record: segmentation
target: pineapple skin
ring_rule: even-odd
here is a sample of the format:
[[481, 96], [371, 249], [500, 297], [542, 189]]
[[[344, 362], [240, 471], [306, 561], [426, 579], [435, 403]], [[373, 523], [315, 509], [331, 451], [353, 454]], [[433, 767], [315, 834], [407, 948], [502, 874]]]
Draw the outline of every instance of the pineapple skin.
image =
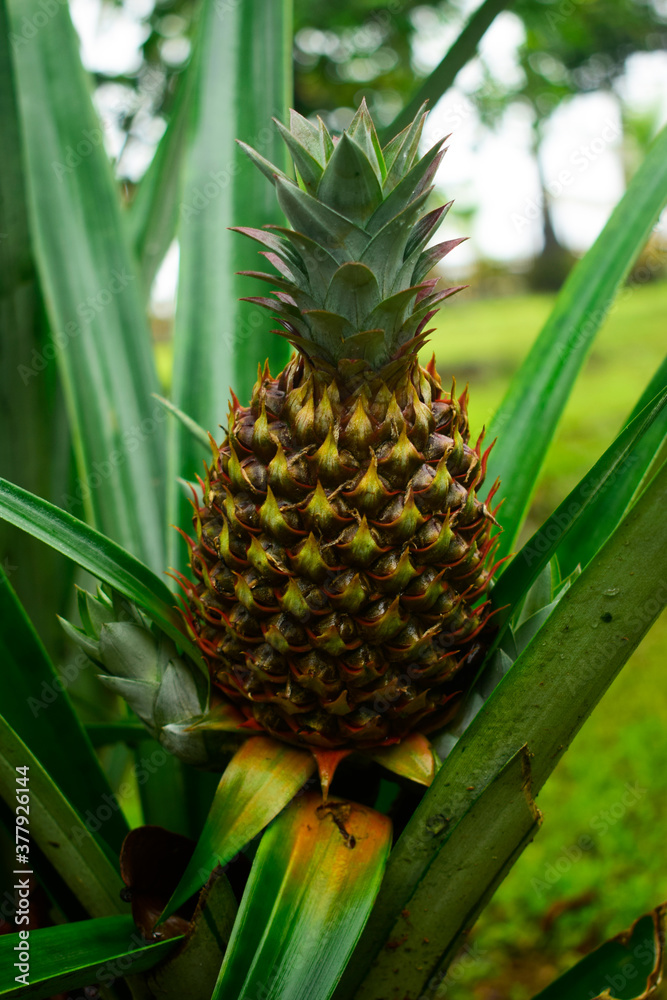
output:
[[196, 508], [191, 564], [199, 583], [189, 588], [191, 629], [209, 664], [216, 687], [243, 710], [249, 725], [283, 740], [326, 748], [373, 747], [398, 741], [413, 730], [427, 732], [442, 727], [456, 711], [485, 653], [488, 608], [478, 603], [489, 582], [494, 517], [476, 495], [484, 480], [485, 455], [470, 447], [465, 398], [443, 392], [433, 365], [424, 370], [415, 359], [390, 380], [359, 362], [347, 362], [334, 372], [319, 369], [297, 356], [273, 379], [265, 368], [256, 385], [250, 407], [231, 406], [229, 434], [216, 454], [205, 484], [205, 504]]
[[444, 154], [442, 138], [420, 159], [418, 153], [425, 116], [422, 109], [411, 125], [381, 149], [371, 116], [363, 102], [347, 130], [335, 141], [321, 120], [315, 125], [292, 111], [289, 129], [277, 123], [298, 171], [296, 182], [247, 146], [244, 150], [275, 187], [278, 200], [293, 228], [238, 229], [264, 247], [263, 255], [277, 273], [243, 272], [278, 287], [271, 298], [254, 297], [249, 300], [271, 311], [298, 353], [277, 377], [261, 371], [248, 408], [233, 398], [227, 435], [208, 470], [202, 500], [195, 498], [195, 539], [190, 541], [194, 583], [185, 581], [189, 630], [202, 650], [220, 694], [240, 707], [249, 729], [263, 730], [282, 740], [324, 749], [372, 748], [397, 742], [413, 731], [429, 732], [443, 726], [457, 710], [489, 646], [489, 612], [483, 598], [492, 574], [494, 515], [477, 495], [483, 483], [486, 456], [468, 443], [467, 394], [444, 393], [433, 362], [425, 370], [417, 358], [438, 305], [458, 288], [439, 290], [429, 272], [460, 240], [430, 244], [450, 205], [427, 210], [433, 179]]

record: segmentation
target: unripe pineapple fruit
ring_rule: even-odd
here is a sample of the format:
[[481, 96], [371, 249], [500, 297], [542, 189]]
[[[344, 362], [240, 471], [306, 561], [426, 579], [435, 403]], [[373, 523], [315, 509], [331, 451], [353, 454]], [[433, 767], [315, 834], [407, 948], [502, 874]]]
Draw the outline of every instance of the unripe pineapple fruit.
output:
[[262, 244], [276, 275], [245, 271], [276, 286], [274, 297], [249, 300], [270, 309], [297, 353], [276, 378], [261, 370], [249, 407], [232, 401], [227, 438], [215, 452], [195, 515], [196, 539], [191, 542], [191, 565], [198, 582], [188, 585], [190, 629], [205, 656], [216, 687], [242, 711], [248, 727], [263, 730], [282, 740], [328, 749], [372, 748], [397, 742], [411, 731], [431, 732], [451, 718], [473, 678], [488, 644], [488, 610], [482, 599], [491, 577], [493, 514], [477, 496], [484, 477], [485, 455], [469, 445], [466, 396], [443, 392], [434, 363], [422, 368], [417, 356], [438, 303], [458, 289], [437, 290], [428, 272], [459, 240], [425, 248], [449, 206], [424, 212], [433, 177], [443, 155], [442, 141], [418, 159], [424, 113], [382, 150], [365, 104], [336, 142], [320, 120], [318, 127], [292, 111], [289, 131], [277, 122], [295, 163], [297, 183], [246, 146], [246, 152], [276, 186], [278, 200], [293, 229], [238, 230]]

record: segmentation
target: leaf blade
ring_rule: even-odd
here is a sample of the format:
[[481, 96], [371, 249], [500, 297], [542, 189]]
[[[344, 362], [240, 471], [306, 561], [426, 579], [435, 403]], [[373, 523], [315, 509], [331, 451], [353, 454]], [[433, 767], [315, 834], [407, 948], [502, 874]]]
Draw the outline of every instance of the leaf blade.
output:
[[[229, 385], [243, 402], [250, 397], [256, 374], [256, 363], [267, 358], [278, 371], [287, 359], [288, 348], [283, 339], [270, 333], [262, 312], [257, 306], [237, 300], [248, 292], [247, 280], [234, 272], [256, 268], [258, 252], [227, 227], [238, 225], [255, 227], [284, 222], [270, 185], [256, 170], [250, 170], [236, 139], [248, 140], [279, 165], [288, 163], [286, 152], [277, 130], [268, 124], [272, 116], [285, 120], [290, 90], [291, 47], [290, 36], [291, 15], [288, 0], [252, 0], [220, 9], [214, 0], [207, 0], [202, 10], [193, 97], [198, 110], [192, 127], [184, 161], [183, 192], [180, 215], [180, 258], [179, 291], [174, 339], [173, 402], [207, 431], [217, 434], [217, 428], [226, 423]], [[178, 476], [189, 482], [201, 467], [200, 451], [180, 427], [171, 426], [169, 440], [169, 521], [184, 525], [190, 517], [187, 501], [175, 486]], [[176, 567], [184, 561], [177, 537], [172, 536], [169, 562]], [[217, 261], [217, 273], [211, 274], [210, 261]], [[248, 343], [252, 343], [252, 363], [248, 363]], [[221, 118], [220, 107], [228, 109]]]
[[112, 916], [31, 931], [30, 986], [16, 986], [14, 963], [16, 956], [14, 949], [19, 939], [18, 933], [0, 936], [0, 996], [10, 1000], [33, 1000], [89, 985], [94, 982], [106, 985], [118, 976], [118, 967], [126, 974], [137, 973], [149, 969], [163, 958], [174, 946], [176, 939], [146, 944], [140, 937], [130, 916]]
[[[574, 532], [578, 538], [602, 539], [598, 544], [593, 540], [587, 550], [590, 558], [617, 526], [625, 510], [625, 505], [618, 511], [617, 497], [623, 498], [623, 488], [628, 479], [628, 467], [635, 465], [645, 437], [655, 426], [661, 438], [667, 434], [667, 388], [653, 405], [649, 404], [620, 434], [587, 474], [514, 557], [492, 592], [493, 603], [498, 609], [508, 606], [500, 617], [506, 621], [542, 570], [556, 553], [560, 557], [561, 549], [568, 545], [570, 533]], [[607, 510], [610, 486], [614, 501], [611, 511]], [[650, 464], [650, 455], [643, 454], [643, 466]], [[579, 561], [585, 566], [588, 560], [579, 553]], [[632, 496], [632, 487], [626, 500]]]
[[[125, 907], [120, 898], [122, 882], [100, 841], [88, 828], [80, 816], [37, 759], [13, 730], [4, 717], [0, 715], [0, 793], [11, 808], [15, 804], [16, 788], [16, 767], [29, 767], [30, 809], [30, 836], [61, 875], [85, 908], [94, 916], [106, 916], [124, 911]], [[111, 813], [120, 806], [109, 794], [114, 806], [105, 801], [95, 804], [96, 809], [101, 805]]]
[[[68, 678], [60, 679], [15, 593], [0, 566], [0, 671], [3, 682], [2, 711], [8, 722], [50, 774], [82, 816], [91, 801], [102, 802], [104, 794], [111, 795], [111, 789], [96, 756], [67, 695]], [[116, 810], [105, 829], [105, 838], [118, 851], [127, 829], [121, 810]], [[70, 661], [67, 669], [77, 671], [83, 668], [84, 656]], [[74, 759], [78, 767], [71, 767]]]
[[54, 548], [143, 608], [156, 623], [199, 663], [200, 659], [198, 652], [182, 631], [182, 621], [167, 585], [145, 565], [114, 542], [65, 511], [0, 478], [0, 517], [8, 521]]
[[299, 790], [316, 770], [315, 760], [310, 753], [281, 743], [268, 737], [250, 737], [235, 755], [223, 774], [201, 836], [189, 865], [163, 914], [161, 920], [171, 914], [202, 885], [216, 864], [224, 865], [271, 821]]
[[490, 481], [502, 479], [501, 495], [505, 500], [499, 517], [504, 528], [499, 551], [501, 556], [511, 550], [524, 517], [540, 468], [575, 379], [593, 339], [612, 304], [615, 293], [628, 272], [636, 255], [644, 244], [667, 198], [667, 127], [659, 135], [595, 243], [570, 274], [559, 294], [554, 308], [522, 366], [516, 374], [502, 403], [491, 424], [490, 436], [499, 438], [487, 462]]
[[[87, 78], [80, 61], [78, 40], [66, 5], [49, 17], [48, 30], [41, 30], [13, 51], [23, 140], [31, 233], [38, 271], [56, 347], [55, 358], [63, 382], [75, 449], [79, 480], [75, 493], [62, 497], [63, 503], [82, 509], [90, 520], [156, 568], [164, 564], [164, 506], [158, 484], [164, 480], [162, 439], [164, 415], [149, 397], [158, 387], [149, 332], [121, 214], [117, 189], [103, 144], [103, 131], [92, 107]], [[8, 0], [10, 28], [20, 38], [24, 18], [37, 25], [44, 16], [38, 0]], [[49, 356], [40, 356], [38, 372], [49, 364]]]
[[[325, 807], [320, 796], [313, 793], [300, 798], [270, 826], [260, 845], [212, 1000], [228, 996], [255, 996], [261, 984], [267, 990], [266, 1000], [326, 1000], [331, 994], [376, 897], [390, 845], [391, 823], [384, 815], [354, 804], [330, 799]], [[267, 970], [271, 970], [270, 983], [266, 984]]]

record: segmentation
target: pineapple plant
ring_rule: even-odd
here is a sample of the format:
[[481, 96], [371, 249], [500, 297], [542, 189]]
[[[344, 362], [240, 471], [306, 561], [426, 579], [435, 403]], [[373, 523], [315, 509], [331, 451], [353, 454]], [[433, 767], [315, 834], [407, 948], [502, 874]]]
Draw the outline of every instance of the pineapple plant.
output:
[[[14, 327], [40, 362], [55, 357], [78, 463], [82, 519], [22, 487], [0, 480], [0, 515], [100, 580], [97, 595], [78, 590], [78, 624], [62, 623], [80, 652], [60, 676], [12, 586], [13, 561], [0, 566], [0, 637], [4, 678], [0, 720], [0, 794], [10, 809], [29, 800], [31, 839], [2, 840], [0, 860], [9, 871], [29, 855], [31, 881], [0, 941], [0, 994], [45, 997], [91, 986], [113, 1000], [230, 1000], [251, 996], [274, 1000], [372, 1000], [434, 996], [442, 987], [463, 935], [542, 822], [535, 797], [568, 743], [664, 605], [664, 503], [665, 369], [658, 370], [620, 434], [580, 484], [524, 546], [516, 541], [539, 468], [588, 345], [665, 201], [667, 134], [662, 134], [594, 247], [577, 267], [494, 421], [499, 439], [492, 452], [469, 438], [466, 391], [443, 390], [433, 362], [422, 368], [420, 357], [436, 307], [457, 289], [438, 290], [429, 271], [459, 240], [429, 245], [448, 208], [426, 206], [443, 143], [419, 155], [424, 108], [396, 138], [381, 144], [364, 103], [340, 137], [297, 115], [276, 127], [295, 163], [296, 179], [244, 143], [245, 152], [272, 184], [291, 228], [252, 215], [263, 196], [243, 174], [231, 219], [223, 196], [181, 219], [181, 301], [196, 303], [199, 327], [182, 326], [171, 408], [195, 443], [213, 449], [202, 480], [193, 486], [194, 528], [181, 600], [165, 582], [168, 468], [189, 479], [195, 470], [187, 449], [156, 420], [150, 350], [141, 292], [173, 234], [175, 192], [210, 177], [207, 140], [218, 141], [222, 98], [250, 139], [249, 111], [265, 126], [271, 86], [248, 93], [248, 78], [276, 70], [275, 89], [286, 86], [285, 5], [249, 0], [219, 16], [219, 4], [207, 0], [180, 110], [196, 95], [192, 134], [176, 114], [125, 226], [104, 151], [96, 147], [57, 187], [42, 171], [95, 122], [65, 5], [30, 39], [21, 34], [44, 17], [41, 0], [9, 1], [12, 53], [0, 32], [1, 113], [11, 139], [0, 170], [0, 212], [10, 211], [12, 240], [0, 245], [13, 267], [2, 270]], [[211, 216], [260, 244], [275, 273], [248, 272], [273, 286], [273, 297], [251, 297], [253, 307], [267, 308], [297, 353], [277, 376], [263, 366], [247, 407], [233, 395], [224, 441], [206, 413], [225, 391], [208, 335], [220, 318], [211, 305], [220, 283], [196, 284], [212, 230]], [[540, 1000], [606, 990], [620, 964], [631, 958], [636, 977], [622, 995], [652, 996], [662, 975], [665, 908], [658, 907], [541, 993]], [[89, 664], [109, 693], [84, 720], [66, 689]], [[81, 302], [99, 303], [89, 325], [71, 325]], [[112, 296], [108, 275], [124, 268], [134, 277]], [[236, 62], [249, 37], [247, 16], [255, 28], [252, 53]], [[481, 38], [485, 21], [474, 16], [465, 34]], [[26, 275], [39, 287], [31, 313]], [[33, 347], [54, 330], [48, 354]], [[135, 785], [123, 780], [132, 760]]]
[[417, 358], [438, 304], [458, 289], [436, 290], [437, 279], [428, 277], [433, 265], [461, 241], [454, 239], [426, 248], [449, 208], [425, 209], [443, 153], [441, 139], [421, 158], [417, 154], [426, 112], [382, 149], [365, 102], [335, 144], [321, 118], [317, 127], [292, 110], [289, 130], [277, 123], [298, 169], [298, 183], [247, 146], [245, 151], [275, 185], [280, 205], [294, 228], [238, 229], [267, 248], [262, 252], [278, 273], [243, 272], [278, 286], [275, 297], [250, 299], [274, 313], [297, 353], [276, 378], [264, 366], [247, 407], [232, 399], [227, 437], [215, 453], [195, 509], [196, 539], [189, 539], [196, 585], [182, 580], [189, 599], [189, 629], [208, 662], [217, 689], [241, 708], [248, 725], [286, 741], [332, 750], [376, 747], [399, 742], [408, 732], [440, 729], [455, 713], [489, 646], [489, 588], [496, 518], [480, 496], [488, 453], [469, 443], [467, 393], [443, 392], [434, 360], [424, 369]]

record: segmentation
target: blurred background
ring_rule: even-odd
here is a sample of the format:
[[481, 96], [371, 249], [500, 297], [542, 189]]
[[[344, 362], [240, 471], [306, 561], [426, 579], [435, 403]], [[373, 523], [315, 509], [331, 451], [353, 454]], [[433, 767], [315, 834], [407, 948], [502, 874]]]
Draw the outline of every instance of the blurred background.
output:
[[[662, 0], [519, 0], [497, 16], [474, 57], [431, 111], [423, 144], [451, 132], [450, 148], [437, 179], [437, 199], [456, 199], [444, 228], [445, 238], [468, 235], [441, 271], [446, 281], [470, 285], [441, 311], [432, 341], [443, 380], [470, 381], [473, 433], [489, 421], [513, 373], [536, 336], [569, 269], [596, 238], [667, 115], [667, 3]], [[496, 895], [440, 988], [439, 997], [517, 1000], [531, 997], [578, 957], [628, 925], [636, 915], [667, 898], [667, 868], [664, 860], [667, 704], [667, 626], [662, 618], [624, 669], [560, 765], [538, 801], [545, 818], [541, 832]], [[380, 126], [389, 125], [439, 63], [476, 5], [466, 0], [429, 5], [408, 0], [337, 0], [295, 0], [294, 75], [297, 111], [322, 116], [332, 131], [345, 127], [363, 96]], [[178, 78], [189, 60], [198, 7], [196, 0], [70, 0], [85, 65], [92, 75], [107, 147], [129, 201], [172, 113]], [[537, 491], [529, 531], [547, 516], [608, 446], [664, 355], [667, 338], [667, 219], [663, 216], [607, 319], [571, 399]], [[177, 293], [178, 242], [173, 243], [155, 279], [150, 303], [162, 379], [168, 387], [171, 371], [170, 339]]]

